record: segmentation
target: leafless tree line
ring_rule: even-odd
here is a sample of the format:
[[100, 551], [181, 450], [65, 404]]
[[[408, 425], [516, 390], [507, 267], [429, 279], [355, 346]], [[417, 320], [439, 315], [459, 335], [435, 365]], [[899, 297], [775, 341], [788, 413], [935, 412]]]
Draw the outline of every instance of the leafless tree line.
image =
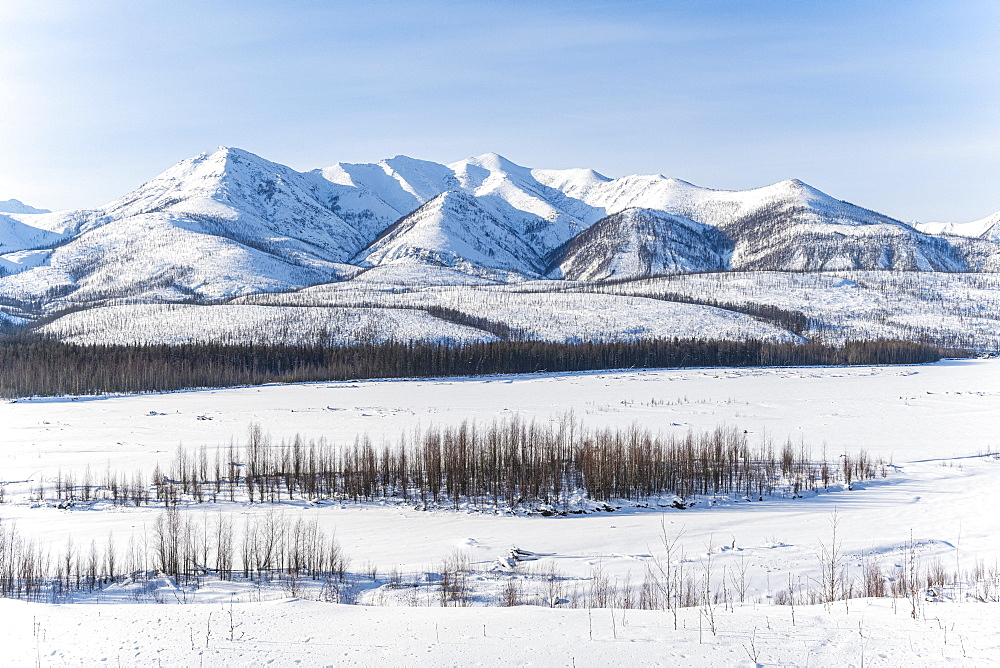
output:
[[256, 584], [277, 582], [294, 594], [302, 580], [320, 581], [327, 587], [337, 588], [347, 580], [349, 560], [336, 538], [320, 529], [317, 521], [290, 520], [282, 514], [273, 512], [247, 516], [238, 529], [228, 514], [221, 513], [212, 518], [191, 516], [171, 506], [158, 515], [152, 527], [144, 534], [133, 535], [125, 549], [117, 546], [111, 534], [103, 545], [93, 541], [87, 546], [76, 545], [70, 537], [62, 549], [48, 549], [22, 535], [11, 522], [0, 522], [0, 596], [37, 600], [63, 600], [75, 592], [99, 590], [112, 583], [129, 584], [164, 576], [172, 579], [176, 585], [197, 587], [206, 576], [224, 580], [242, 579]]
[[[751, 601], [751, 568], [747, 558], [721, 566], [712, 543], [694, 559], [681, 546], [682, 534], [661, 533], [661, 549], [647, 562], [641, 581], [611, 578], [599, 564], [584, 578], [566, 576], [552, 565], [536, 568], [531, 560], [540, 556], [513, 548], [502, 569], [495, 564], [473, 564], [468, 553], [457, 549], [430, 570], [403, 574], [397, 569], [382, 573], [370, 562], [351, 570], [351, 562], [337, 540], [311, 521], [274, 512], [247, 516], [239, 526], [224, 514], [211, 517], [170, 508], [161, 512], [152, 526], [120, 548], [110, 534], [106, 541], [77, 545], [70, 538], [62, 548], [48, 549], [22, 535], [10, 522], [0, 523], [0, 596], [39, 601], [68, 602], [116, 584], [120, 591], [128, 591], [135, 602], [164, 602], [170, 593], [183, 603], [204, 584], [219, 579], [242, 583], [248, 590], [270, 588], [293, 596], [338, 603], [397, 604], [414, 606], [533, 605], [548, 607], [661, 610], [669, 612], [677, 629], [680, 610], [695, 607], [706, 632], [717, 632], [717, 615]], [[900, 565], [886, 571], [873, 557], [864, 557], [860, 575], [848, 577], [835, 529], [830, 542], [821, 545], [819, 578], [804, 582], [789, 575], [787, 588], [769, 595], [775, 604], [793, 607], [810, 604], [830, 604], [859, 597], [889, 597], [903, 602], [914, 617], [920, 614], [925, 601], [949, 599], [1000, 602], [1000, 570], [979, 560], [969, 569], [947, 568], [939, 561], [921, 565], [916, 544], [912, 540]]]
[[246, 442], [216, 449], [179, 447], [165, 471], [158, 466], [149, 479], [140, 473], [119, 473], [109, 469], [98, 477], [88, 467], [82, 475], [60, 472], [50, 486], [43, 482], [34, 489], [35, 498], [65, 504], [102, 499], [123, 506], [234, 501], [257, 503], [328, 500], [363, 502], [393, 500], [427, 507], [458, 506], [562, 514], [579, 511], [580, 494], [593, 502], [668, 500], [683, 509], [691, 497], [721, 495], [758, 501], [778, 493], [792, 496], [887, 475], [887, 465], [863, 452], [840, 454], [834, 461], [816, 460], [807, 444], [787, 442], [778, 448], [767, 438], [754, 446], [746, 432], [733, 427], [669, 436], [638, 427], [590, 429], [569, 414], [556, 421], [526, 421], [517, 417], [482, 425], [467, 421], [455, 426], [435, 426], [402, 434], [396, 442], [375, 442], [365, 434], [349, 445], [333, 445], [323, 439], [307, 441], [299, 436], [275, 444], [257, 423], [250, 427]]

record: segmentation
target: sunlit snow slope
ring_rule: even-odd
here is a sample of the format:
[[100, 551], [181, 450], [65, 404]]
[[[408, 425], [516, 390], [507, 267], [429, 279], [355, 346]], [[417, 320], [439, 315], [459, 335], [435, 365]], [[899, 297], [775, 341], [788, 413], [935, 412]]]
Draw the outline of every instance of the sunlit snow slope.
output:
[[[222, 149], [182, 161], [130, 193], [97, 209], [47, 213], [13, 200], [0, 203], [0, 229], [0, 309], [9, 316], [33, 319], [66, 309], [135, 303], [217, 302], [254, 294], [295, 291], [313, 285], [361, 281], [410, 286], [482, 282], [511, 283], [543, 279], [596, 281], [706, 272], [753, 271], [882, 271], [1000, 272], [1000, 244], [995, 217], [964, 225], [925, 224], [922, 229], [832, 197], [794, 179], [747, 191], [712, 190], [661, 175], [629, 176], [612, 179], [588, 169], [530, 169], [491, 152], [447, 165], [400, 156], [369, 164], [342, 163], [303, 173], [236, 148]], [[538, 284], [539, 291], [562, 289], [552, 282]]]

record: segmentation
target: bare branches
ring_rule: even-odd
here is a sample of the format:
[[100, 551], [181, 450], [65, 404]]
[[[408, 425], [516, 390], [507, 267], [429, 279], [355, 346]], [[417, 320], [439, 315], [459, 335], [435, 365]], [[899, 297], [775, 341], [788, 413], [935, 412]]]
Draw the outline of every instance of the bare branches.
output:
[[[796, 497], [837, 483], [874, 478], [878, 467], [863, 451], [853, 457], [845, 453], [839, 466], [813, 460], [808, 446], [786, 444], [777, 454], [768, 439], [752, 446], [745, 432], [736, 428], [719, 428], [708, 432], [664, 435], [634, 426], [623, 429], [588, 429], [570, 415], [557, 421], [527, 422], [516, 416], [484, 426], [465, 421], [456, 426], [432, 427], [403, 436], [395, 443], [375, 443], [366, 435], [358, 436], [352, 444], [336, 446], [324, 441], [306, 441], [297, 435], [289, 441], [274, 443], [258, 424], [251, 425], [243, 448], [232, 444], [224, 451], [228, 464], [211, 466], [207, 448], [179, 448], [165, 474], [158, 466], [152, 477], [152, 498], [166, 505], [244, 500], [253, 503], [330, 499], [358, 502], [419, 499], [421, 507], [440, 506], [522, 510], [548, 515], [567, 514], [583, 498], [603, 504], [619, 500], [639, 503], [653, 498], [678, 508], [689, 507], [689, 498], [727, 496], [733, 499], [759, 500], [778, 493]], [[148, 503], [151, 498], [149, 484], [136, 472], [131, 477], [108, 470], [104, 484], [94, 484], [85, 472], [83, 485], [76, 484], [72, 472], [58, 475], [55, 496], [63, 504], [105, 499], [119, 505]]]

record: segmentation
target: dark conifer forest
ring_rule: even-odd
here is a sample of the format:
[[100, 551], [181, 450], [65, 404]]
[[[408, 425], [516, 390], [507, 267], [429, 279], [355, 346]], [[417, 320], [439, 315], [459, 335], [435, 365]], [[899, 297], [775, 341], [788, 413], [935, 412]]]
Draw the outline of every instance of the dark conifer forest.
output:
[[799, 344], [685, 339], [568, 343], [533, 341], [508, 341], [456, 344], [416, 342], [367, 344], [338, 347], [321, 346], [196, 344], [128, 346], [71, 344], [27, 335], [9, 335], [0, 339], [0, 396], [8, 398], [70, 394], [81, 395], [169, 391], [190, 388], [254, 385], [276, 382], [295, 382], [462, 375], [509, 374], [635, 368], [728, 367], [827, 365], [919, 364], [969, 354], [916, 342], [881, 340], [851, 342], [838, 347], [814, 343]]

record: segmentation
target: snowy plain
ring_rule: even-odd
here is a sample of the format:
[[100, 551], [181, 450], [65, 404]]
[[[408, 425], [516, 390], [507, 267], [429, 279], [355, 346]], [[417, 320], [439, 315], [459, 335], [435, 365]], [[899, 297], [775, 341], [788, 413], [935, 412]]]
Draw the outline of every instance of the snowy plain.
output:
[[[163, 599], [200, 605], [138, 605], [112, 589], [81, 597], [75, 606], [0, 601], [15, 663], [67, 664], [192, 665], [205, 661], [239, 665], [438, 663], [495, 665], [499, 656], [513, 664], [570, 665], [646, 664], [731, 665], [983, 665], [997, 661], [999, 604], [974, 602], [974, 591], [953, 591], [923, 600], [915, 618], [906, 600], [866, 599], [790, 609], [772, 602], [792, 581], [805, 589], [820, 581], [820, 546], [830, 543], [834, 515], [849, 575], [858, 576], [864, 559], [877, 559], [890, 574], [915, 553], [924, 565], [966, 570], [979, 560], [994, 568], [1000, 551], [1000, 517], [995, 511], [995, 490], [1000, 481], [1000, 434], [1000, 361], [963, 359], [924, 366], [653, 370], [414, 380], [315, 383], [126, 396], [34, 399], [0, 404], [0, 477], [8, 493], [0, 518], [55, 551], [69, 539], [78, 545], [142, 534], [162, 511], [154, 507], [122, 508], [100, 503], [65, 509], [27, 501], [30, 484], [85, 467], [150, 470], [168, 464], [179, 444], [224, 448], [258, 422], [276, 441], [301, 435], [349, 444], [359, 434], [391, 439], [416, 426], [493, 421], [514, 414], [539, 421], [556, 420], [570, 411], [588, 427], [639, 425], [667, 433], [735, 426], [757, 439], [802, 441], [831, 458], [863, 449], [892, 463], [887, 477], [798, 498], [704, 500], [685, 510], [628, 506], [614, 512], [548, 517], [416, 508], [405, 504], [283, 503], [279, 512], [293, 518], [306, 517], [336, 535], [355, 569], [427, 573], [459, 549], [479, 571], [480, 607], [449, 609], [405, 602], [380, 581], [358, 593], [359, 606], [306, 601], [281, 590], [250, 591], [209, 583], [197, 592]], [[529, 565], [539, 573], [554, 567], [565, 587], [586, 587], [599, 572], [615, 582], [638, 582], [663, 553], [662, 532], [678, 539], [693, 573], [710, 563], [717, 573], [746, 571], [746, 601], [716, 611], [715, 634], [697, 609], [681, 609], [677, 632], [667, 611], [484, 607], [505, 576], [495, 565], [514, 547], [541, 555]], [[264, 507], [222, 503], [187, 508], [200, 517], [224, 512], [240, 518], [274, 511]], [[526, 576], [524, 602], [537, 602], [530, 577]]]

